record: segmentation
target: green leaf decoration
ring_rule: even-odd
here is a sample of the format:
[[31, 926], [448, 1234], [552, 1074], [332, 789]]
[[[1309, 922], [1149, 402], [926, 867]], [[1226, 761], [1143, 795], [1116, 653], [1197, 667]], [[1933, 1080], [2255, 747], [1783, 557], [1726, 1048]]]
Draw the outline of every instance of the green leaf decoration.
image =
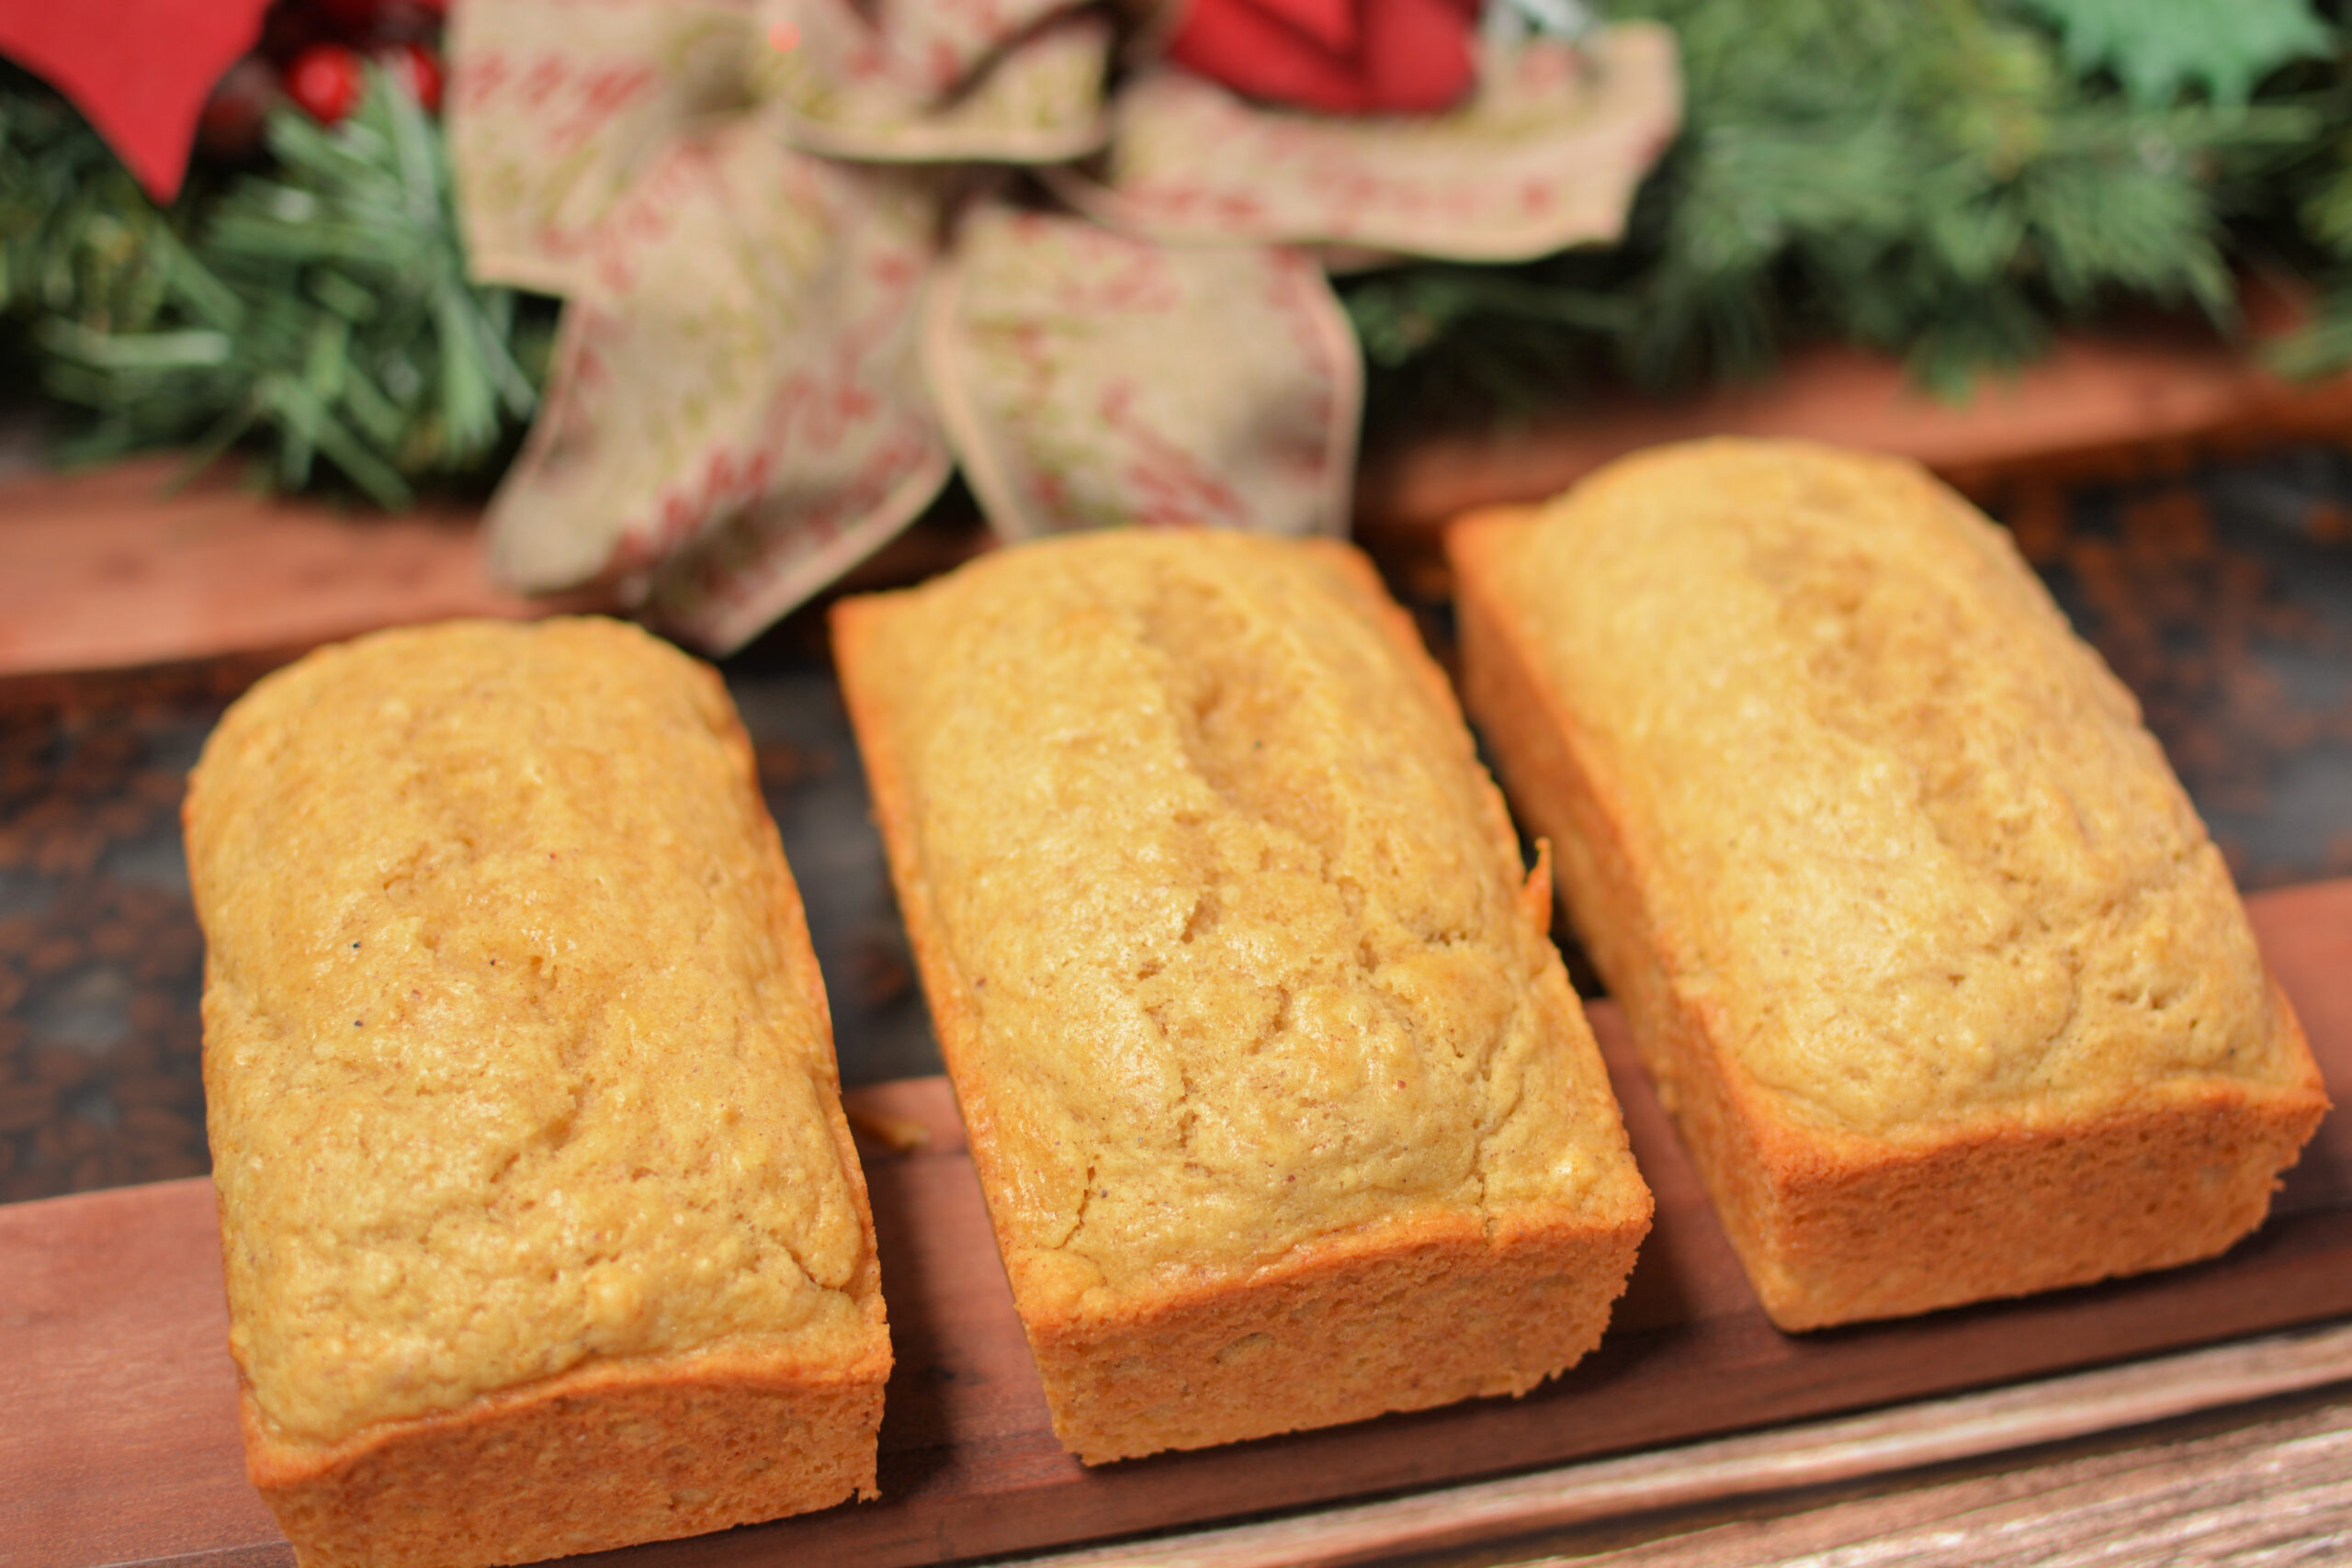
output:
[[2154, 109], [2174, 103], [2186, 86], [2200, 86], [2221, 106], [2243, 105], [2261, 78], [2292, 61], [2326, 57], [2335, 46], [2330, 30], [2302, 0], [2017, 0], [2021, 9], [2052, 24], [2062, 36], [2067, 63], [2078, 75], [2103, 69], [2113, 73], [2135, 105]]

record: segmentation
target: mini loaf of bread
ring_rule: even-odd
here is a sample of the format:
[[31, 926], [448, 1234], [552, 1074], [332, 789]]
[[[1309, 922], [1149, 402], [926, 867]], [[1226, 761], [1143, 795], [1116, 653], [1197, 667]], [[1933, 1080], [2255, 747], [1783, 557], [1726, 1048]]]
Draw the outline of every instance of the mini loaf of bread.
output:
[[2225, 867], [2125, 691], [2068, 626], [2003, 534], [1911, 463], [1800, 445], [1724, 441], [1651, 451], [1612, 465], [1545, 509], [1466, 520], [1451, 532], [1468, 700], [1525, 821], [1553, 838], [1574, 923], [1632, 1021], [1636, 1042], [1768, 1313], [1788, 1329], [1903, 1314], [2165, 1267], [2218, 1253], [2261, 1222], [2274, 1185], [2326, 1110], [2321, 1081], [2289, 1005], [2267, 977]]
[[1530, 1388], [1577, 1360], [1599, 1338], [1651, 1215], [1596, 1048], [1547, 933], [1548, 876], [1525, 877], [1501, 799], [1477, 763], [1446, 684], [1360, 557], [1344, 547], [1217, 534], [1118, 532], [1010, 549], [915, 592], [844, 603], [835, 615], [836, 649], [903, 907], [1012, 1289], [1062, 1441], [1090, 1464]]
[[794, 888], [732, 705], [713, 672], [627, 626], [577, 619], [531, 628], [469, 622], [386, 634], [318, 653], [261, 682], [223, 717], [193, 776], [185, 811], [191, 876], [208, 945], [204, 1075], [249, 1470], [304, 1564], [501, 1564], [697, 1532], [874, 1495], [876, 1440], [890, 1356], [865, 1186], [839, 1100], [827, 1005]]

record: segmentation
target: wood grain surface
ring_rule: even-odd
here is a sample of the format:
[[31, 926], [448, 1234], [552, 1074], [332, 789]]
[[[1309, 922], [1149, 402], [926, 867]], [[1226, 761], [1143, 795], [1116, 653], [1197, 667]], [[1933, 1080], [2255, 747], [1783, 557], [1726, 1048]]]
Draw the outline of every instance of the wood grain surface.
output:
[[1771, 1509], [1697, 1529], [1661, 1533], [1640, 1544], [1560, 1555], [1513, 1556], [1526, 1568], [1862, 1568], [1866, 1564], [1901, 1564], [1905, 1568], [2109, 1568], [2116, 1564], [2164, 1564], [2168, 1568], [2337, 1568], [2352, 1557], [2352, 1400], [2339, 1398], [2207, 1431], [2137, 1433], [2132, 1441], [2047, 1456], [2042, 1461], [1892, 1489], [1883, 1495]]
[[[1574, 1557], [1597, 1556], [1610, 1549], [1590, 1540], [1595, 1526], [1663, 1540], [1682, 1520], [1681, 1535], [1739, 1537], [1708, 1517], [1751, 1507], [1770, 1517], [1810, 1511], [1787, 1495], [1870, 1480], [1885, 1493], [1831, 1504], [1841, 1545], [1883, 1531], [1909, 1531], [1921, 1511], [1905, 1501], [1924, 1471], [2020, 1450], [2161, 1441], [2190, 1416], [2343, 1384], [2352, 1377], [2352, 1325], [2337, 1324], [1882, 1410], [1575, 1463], [1498, 1481], [1440, 1487], [1374, 1502], [1309, 1510], [1267, 1520], [1171, 1533], [1027, 1558], [1023, 1568], [1329, 1568], [1406, 1559], [1424, 1568], [1445, 1562], [1554, 1561], [1565, 1538]], [[2293, 1451], [2273, 1468], [2301, 1471], [2313, 1417], [2303, 1410], [2285, 1417]], [[2352, 1505], [2352, 1477], [2313, 1474], [2318, 1507]], [[2323, 1451], [2340, 1452], [2352, 1442], [2352, 1406], [2324, 1435]], [[1980, 1562], [2000, 1556], [1996, 1541], [1973, 1533], [1964, 1543]], [[1748, 1564], [1717, 1544], [1702, 1547], [1710, 1562]], [[2236, 1437], [2231, 1470], [2241, 1470], [2235, 1449], [2256, 1460], [2258, 1440]], [[2160, 1524], [2142, 1512], [2129, 1522], [2138, 1534]], [[2009, 1494], [2033, 1496], [2041, 1489], [2011, 1483]], [[2254, 1427], [2279, 1418], [2265, 1415], [2245, 1422]], [[2157, 1501], [2179, 1501], [2168, 1487]], [[1898, 1473], [1914, 1484], [1887, 1484]]]
[[19, 476], [0, 491], [0, 674], [117, 668], [232, 653], [296, 650], [397, 622], [472, 615], [515, 617], [544, 614], [566, 602], [526, 600], [492, 583], [475, 513], [457, 507], [390, 517], [309, 501], [274, 501], [254, 493], [224, 469], [186, 482], [175, 459], [160, 457], [76, 474]]
[[[1605, 1005], [1594, 1010], [1642, 1166], [1658, 1196], [1658, 1221], [1609, 1338], [1588, 1362], [1521, 1401], [1493, 1400], [1225, 1449], [1083, 1470], [1054, 1442], [943, 1081], [910, 1080], [857, 1092], [854, 1112], [870, 1133], [866, 1157], [899, 1359], [883, 1424], [882, 1502], [611, 1555], [636, 1567], [838, 1561], [877, 1568], [1024, 1551], [1509, 1473], [1979, 1388], [2352, 1315], [2352, 1117], [2332, 1116], [2285, 1184], [2267, 1226], [2222, 1259], [2170, 1273], [1915, 1320], [1788, 1337], [1763, 1320], [1648, 1090], [1627, 1067], [1620, 1019]], [[209, 1183], [185, 1181], [0, 1208], [0, 1565], [41, 1568], [178, 1560], [183, 1568], [258, 1568], [291, 1558], [243, 1476]], [[2336, 1100], [2352, 1100], [2352, 882], [2262, 895], [2250, 902], [2266, 953], [2301, 1011]]]
[[[1470, 433], [1368, 446], [1361, 468], [1355, 525], [1358, 539], [1385, 557], [1421, 559], [1444, 522], [1468, 508], [1550, 497], [1605, 463], [1643, 446], [1715, 434], [1808, 438], [1914, 457], [1967, 489], [1998, 474], [2093, 472], [2179, 446], [2225, 447], [2301, 439], [2341, 439], [2352, 426], [2352, 378], [2292, 382], [2270, 372], [2249, 345], [2228, 344], [2193, 321], [2167, 318], [2063, 335], [2045, 357], [2008, 377], [1982, 376], [1965, 401], [1944, 401], [1914, 385], [1899, 361], [1838, 344], [1794, 348], [1769, 378], [1722, 381], [1692, 394], [1667, 399], [1622, 391], [1517, 425], [1497, 423]], [[2257, 341], [2300, 321], [2298, 302], [2264, 288], [2246, 295]]]

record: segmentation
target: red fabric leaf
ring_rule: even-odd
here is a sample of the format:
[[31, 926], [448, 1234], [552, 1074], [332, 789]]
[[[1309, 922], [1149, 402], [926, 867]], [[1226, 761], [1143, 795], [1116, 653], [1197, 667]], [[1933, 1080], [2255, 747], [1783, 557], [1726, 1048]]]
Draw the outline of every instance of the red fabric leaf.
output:
[[1334, 53], [1346, 53], [1357, 44], [1358, 22], [1354, 0], [1244, 0], [1245, 8], [1254, 9], [1292, 27]]
[[1335, 33], [1328, 0], [1191, 0], [1168, 48], [1174, 61], [1250, 96], [1331, 113], [1430, 112], [1451, 107], [1469, 90], [1475, 73], [1470, 34], [1476, 14], [1476, 0], [1352, 0], [1353, 26]]
[[0, 0], [0, 52], [47, 80], [75, 105], [154, 198], [167, 202], [180, 188], [201, 110], [218, 78], [257, 42], [266, 0]]

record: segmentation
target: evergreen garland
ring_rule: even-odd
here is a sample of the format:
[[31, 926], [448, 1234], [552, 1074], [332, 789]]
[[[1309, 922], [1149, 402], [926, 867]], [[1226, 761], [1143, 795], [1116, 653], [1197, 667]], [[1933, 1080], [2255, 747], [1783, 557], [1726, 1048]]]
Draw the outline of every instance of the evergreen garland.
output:
[[[2321, 283], [2325, 307], [2312, 327], [2275, 351], [2280, 367], [2306, 375], [2352, 364], [2352, 85], [2343, 36], [2293, 0], [1600, 0], [1611, 17], [1655, 17], [1678, 33], [1686, 85], [1685, 131], [1642, 190], [1622, 243], [1508, 267], [1420, 263], [1344, 279], [1340, 291], [1367, 351], [1374, 425], [1485, 423], [1532, 408], [1598, 376], [1658, 390], [1764, 372], [1789, 345], [1826, 336], [1900, 355], [1921, 386], [1959, 397], [1977, 374], [2030, 361], [2060, 328], [2136, 300], [2194, 310], [2225, 328], [2234, 321], [2233, 261], [2288, 266]], [[267, 120], [266, 169], [199, 175], [168, 211], [157, 209], [75, 113], [27, 76], [0, 71], [0, 344], [34, 366], [50, 398], [84, 410], [64, 454], [91, 460], [159, 445], [191, 448], [198, 463], [240, 444], [267, 455], [269, 482], [294, 491], [335, 476], [386, 507], [408, 504], [419, 484], [487, 485], [532, 415], [553, 322], [553, 305], [467, 283], [439, 126], [374, 67], [359, 111], [330, 130], [282, 106]]]
[[80, 321], [102, 332], [119, 324], [136, 328], [156, 319], [182, 250], [173, 224], [147, 200], [133, 178], [74, 110], [19, 73], [0, 73], [0, 310], [19, 318], [50, 317]]
[[[2226, 220], [2276, 207], [2275, 189], [2328, 133], [2352, 123], [2326, 94], [2288, 93], [2241, 106], [2158, 82], [2136, 96], [2119, 88], [2096, 47], [2069, 69], [2056, 31], [2035, 16], [1973, 0], [1616, 0], [1611, 15], [1655, 17], [1674, 28], [1681, 47], [1687, 97], [1684, 134], [1645, 187], [1623, 244], [1505, 268], [1413, 266], [1353, 281], [1343, 292], [1374, 367], [1374, 419], [1487, 421], [1556, 393], [1561, 372], [1605, 373], [1655, 390], [1762, 373], [1791, 343], [1828, 336], [1899, 355], [1924, 387], [1957, 398], [1981, 371], [2016, 367], [2044, 351], [2054, 330], [2133, 299], [2193, 308], [2226, 326], [2234, 310]], [[2311, 35], [2289, 28], [2243, 72], [2257, 73], [2312, 52]], [[2282, 4], [2302, 17], [2301, 0], [2230, 0], [2214, 29]], [[2093, 0], [2037, 0], [2044, 17]], [[2352, 235], [2352, 184], [2344, 185], [2341, 211]]]
[[192, 469], [242, 443], [269, 457], [268, 481], [279, 490], [303, 491], [333, 473], [388, 509], [411, 504], [419, 482], [481, 483], [496, 475], [533, 411], [552, 330], [552, 310], [467, 280], [440, 128], [384, 71], [371, 66], [357, 112], [329, 130], [288, 105], [272, 109], [264, 130], [268, 169], [193, 183], [168, 212], [158, 210], [81, 118], [47, 91], [21, 79], [0, 92], [0, 306], [20, 325], [48, 395], [89, 413], [62, 444], [66, 461], [96, 461], [158, 446], [187, 448]]

